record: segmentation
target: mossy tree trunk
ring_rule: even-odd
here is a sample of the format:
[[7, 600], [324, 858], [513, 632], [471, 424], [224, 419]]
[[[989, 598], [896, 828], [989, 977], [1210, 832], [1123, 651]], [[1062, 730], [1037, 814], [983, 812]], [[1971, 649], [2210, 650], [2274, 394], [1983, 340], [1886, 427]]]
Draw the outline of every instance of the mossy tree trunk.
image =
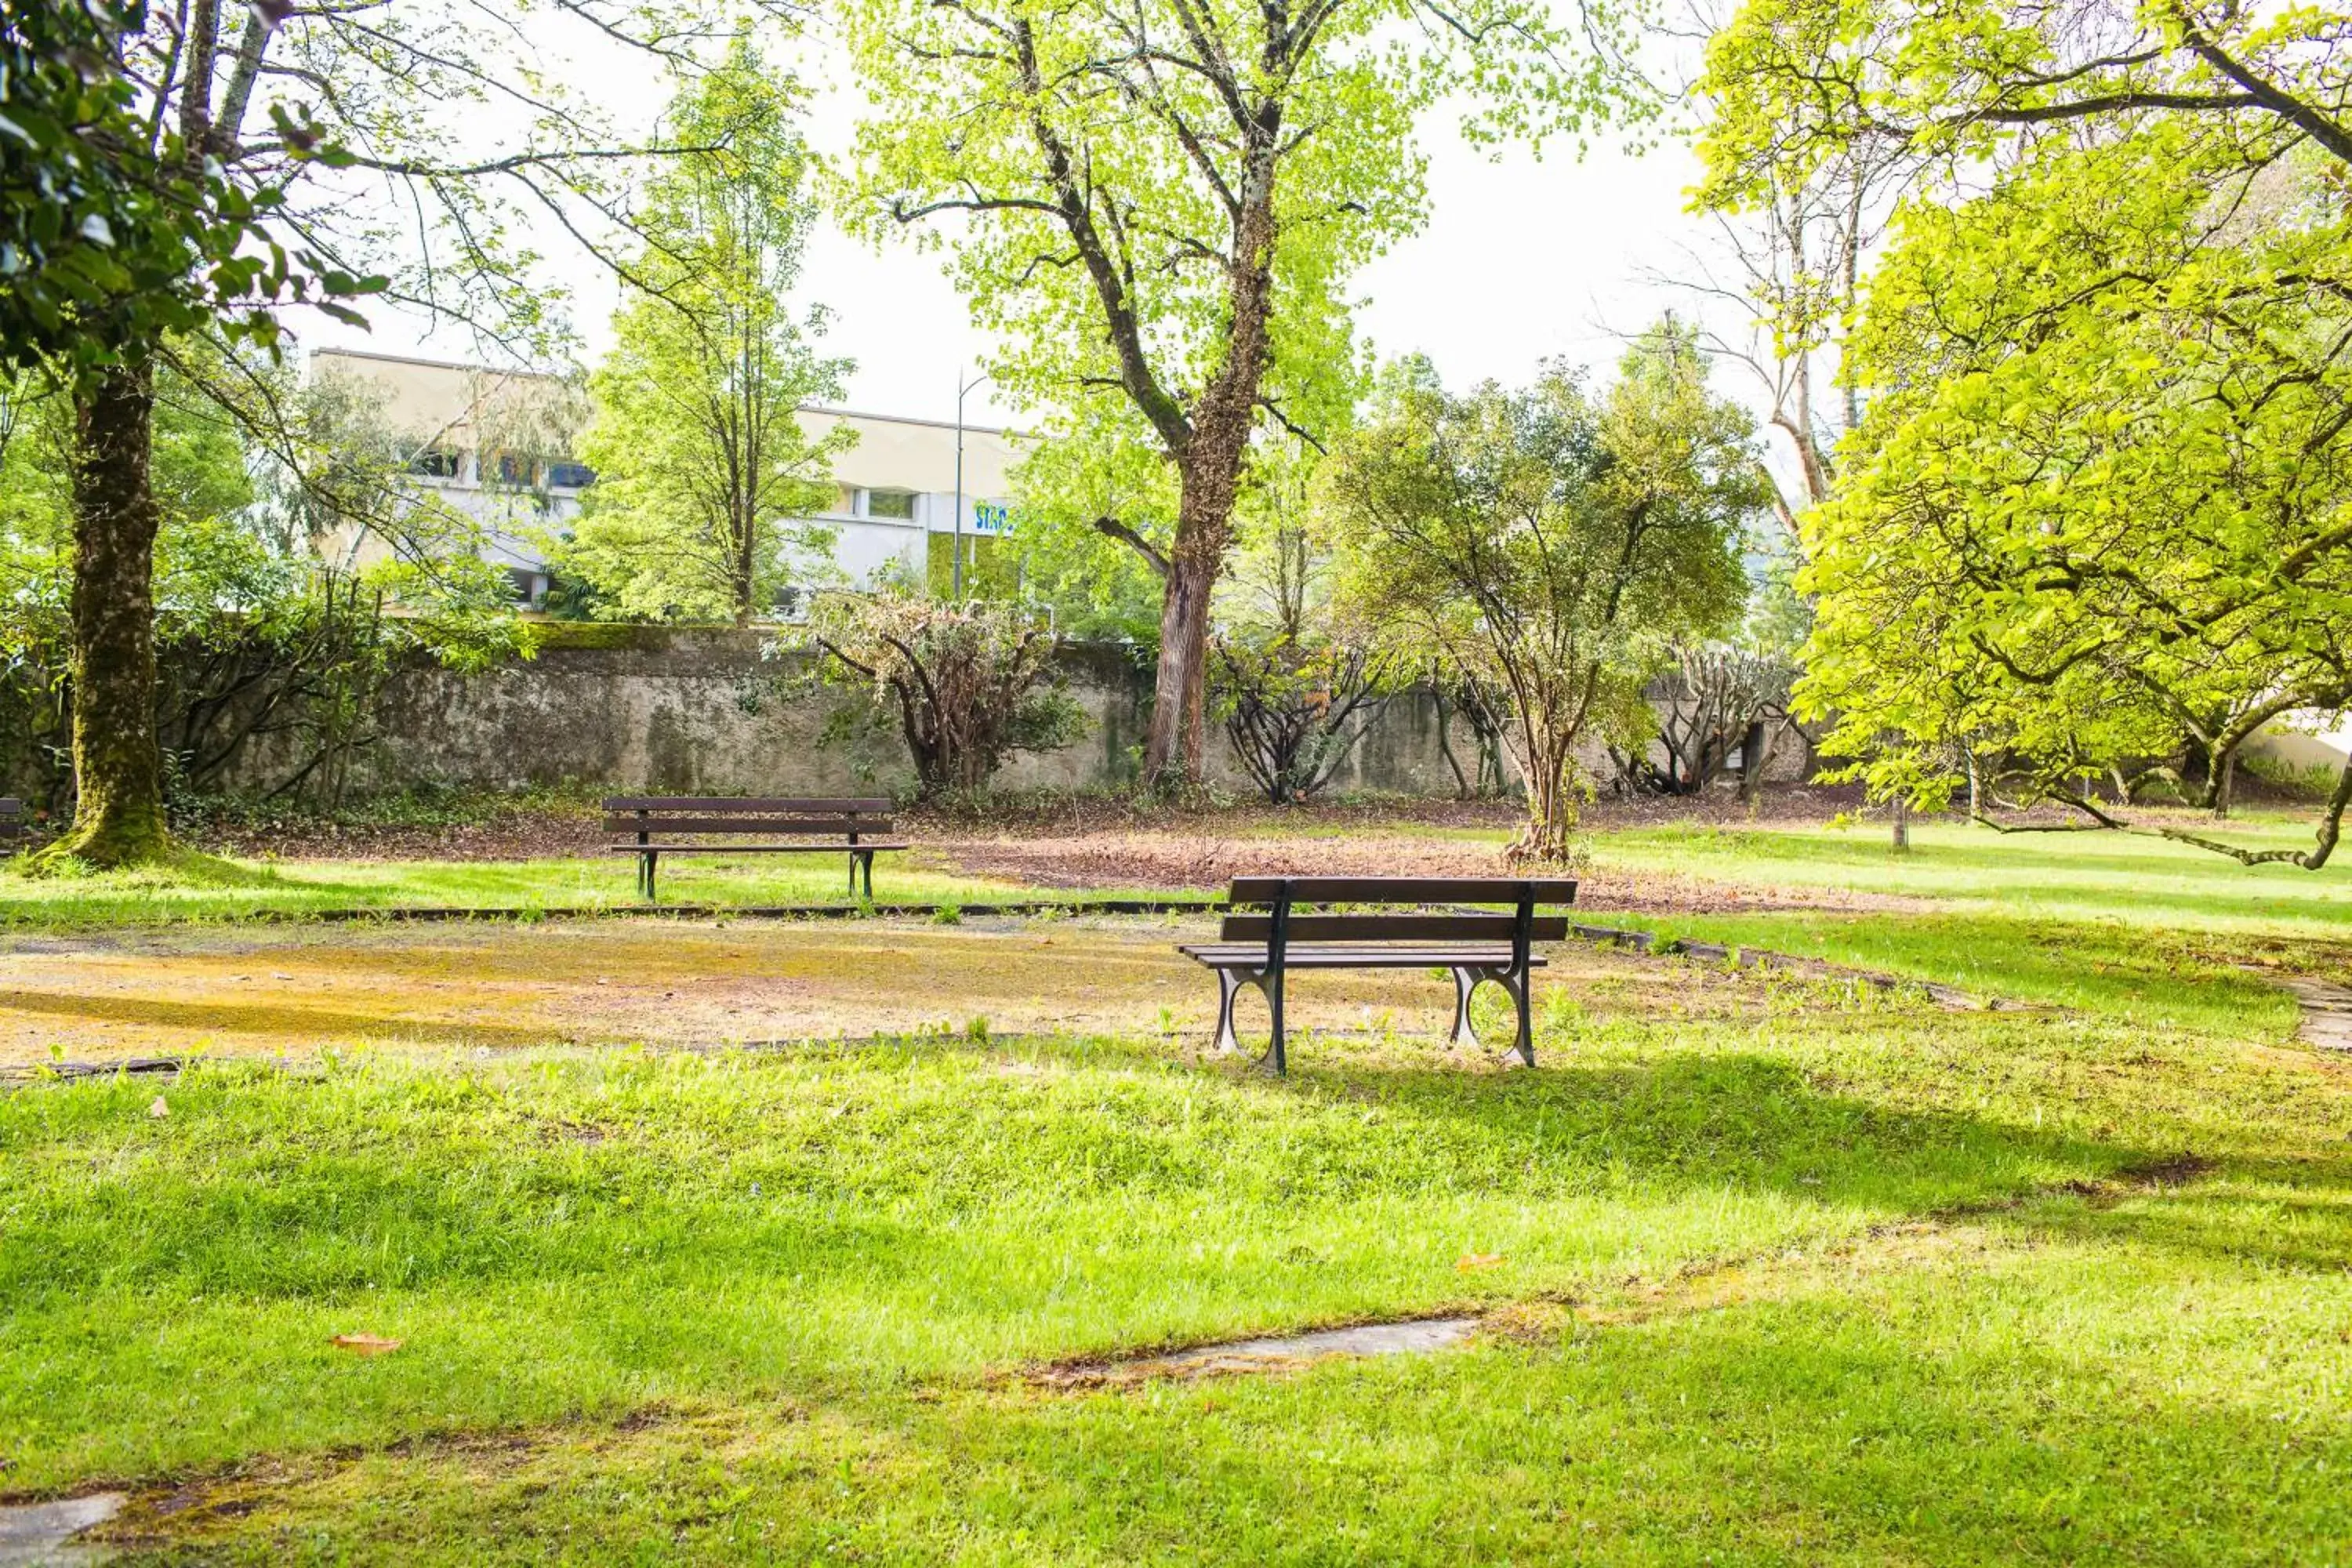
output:
[[72, 479], [75, 543], [70, 607], [76, 814], [73, 829], [47, 853], [106, 867], [135, 865], [162, 858], [170, 851], [156, 721], [157, 693], [152, 570], [160, 512], [150, 483], [153, 395], [152, 366], [136, 362], [103, 372], [79, 397]]

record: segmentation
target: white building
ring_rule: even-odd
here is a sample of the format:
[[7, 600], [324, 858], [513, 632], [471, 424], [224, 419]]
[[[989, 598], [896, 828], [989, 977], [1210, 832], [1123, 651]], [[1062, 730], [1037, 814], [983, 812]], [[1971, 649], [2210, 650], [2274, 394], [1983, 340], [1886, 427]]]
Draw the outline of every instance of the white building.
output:
[[[582, 389], [563, 378], [425, 359], [341, 349], [314, 351], [308, 370], [313, 382], [342, 384], [355, 416], [390, 439], [419, 489], [486, 525], [485, 556], [509, 571], [524, 603], [537, 605], [545, 595], [549, 574], [533, 534], [550, 525], [559, 530], [577, 514], [592, 473], [569, 457], [591, 411]], [[348, 565], [369, 565], [388, 549], [381, 538], [355, 533], [330, 542]]]
[[985, 541], [1003, 535], [1009, 517], [1010, 468], [1018, 457], [1012, 434], [994, 428], [816, 406], [802, 410], [802, 426], [814, 439], [843, 425], [856, 432], [857, 439], [834, 464], [837, 497], [832, 509], [816, 519], [836, 532], [835, 564], [848, 582], [865, 584], [895, 566], [921, 580], [952, 563], [955, 539], [961, 531], [970, 561]]
[[[397, 440], [415, 481], [422, 489], [487, 525], [486, 554], [513, 574], [520, 599], [534, 607], [544, 599], [551, 577], [539, 537], [562, 531], [579, 512], [594, 473], [572, 458], [573, 448], [593, 409], [579, 384], [558, 376], [335, 348], [313, 352], [309, 363], [312, 377], [340, 379]], [[835, 500], [817, 519], [835, 535], [835, 567], [843, 582], [861, 586], [893, 570], [924, 582], [946, 577], [960, 531], [971, 561], [1005, 531], [1015, 437], [1002, 429], [811, 405], [801, 412], [803, 429], [814, 440], [846, 425], [857, 438], [835, 462]], [[384, 549], [379, 541], [345, 541], [353, 563], [362, 564]]]

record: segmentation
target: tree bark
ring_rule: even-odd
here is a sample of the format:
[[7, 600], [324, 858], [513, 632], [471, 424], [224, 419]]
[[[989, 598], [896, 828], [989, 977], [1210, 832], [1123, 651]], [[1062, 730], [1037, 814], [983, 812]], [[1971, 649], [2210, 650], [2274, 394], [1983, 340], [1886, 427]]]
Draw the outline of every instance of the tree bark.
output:
[[1231, 313], [1224, 361], [1201, 397], [1178, 458], [1181, 485], [1177, 525], [1165, 575], [1155, 703], [1145, 743], [1142, 783], [1148, 790], [1203, 782], [1206, 760], [1206, 683], [1210, 597], [1223, 564], [1260, 396], [1269, 343], [1276, 233], [1271, 145], [1278, 126], [1269, 121], [1247, 182], [1252, 195], [1238, 216], [1228, 288]]
[[1761, 719], [1751, 721], [1743, 738], [1741, 746], [1742, 763], [1738, 798], [1744, 804], [1752, 805], [1758, 800], [1777, 740], [1777, 726]]
[[1209, 599], [1225, 565], [1225, 545], [1233, 535], [1233, 504], [1241, 488], [1258, 385], [1256, 372], [1250, 372], [1244, 398], [1228, 394], [1221, 409], [1201, 409], [1183, 460], [1183, 486], [1176, 504], [1176, 535], [1160, 595], [1160, 667], [1152, 679], [1152, 721], [1143, 739], [1143, 788], [1201, 784], [1209, 763]]
[[152, 557], [161, 515], [150, 483], [153, 400], [152, 364], [142, 362], [107, 371], [79, 398], [72, 479], [75, 542], [71, 599], [74, 759], [77, 795], [74, 828], [48, 852], [106, 868], [161, 859], [170, 847], [163, 801], [162, 760], [156, 724], [157, 679], [153, 626]]
[[1143, 782], [1147, 788], [1202, 782], [1206, 761], [1206, 675], [1210, 601], [1221, 568], [1230, 503], [1224, 516], [1210, 526], [1196, 526], [1171, 553], [1164, 583], [1159, 658], [1155, 678], [1155, 698], [1143, 760]]
[[1523, 719], [1518, 728], [1521, 768], [1527, 789], [1528, 818], [1506, 852], [1506, 862], [1514, 866], [1572, 866], [1576, 858], [1574, 837], [1579, 819], [1572, 755], [1576, 736], [1574, 731], [1563, 734]]

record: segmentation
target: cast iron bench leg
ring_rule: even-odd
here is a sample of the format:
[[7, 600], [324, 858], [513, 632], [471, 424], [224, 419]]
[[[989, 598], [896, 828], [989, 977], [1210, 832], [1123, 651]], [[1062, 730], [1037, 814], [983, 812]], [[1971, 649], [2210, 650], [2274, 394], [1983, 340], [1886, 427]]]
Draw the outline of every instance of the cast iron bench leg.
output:
[[1449, 1045], [1456, 1047], [1466, 1047], [1475, 1048], [1479, 1044], [1472, 1020], [1471, 1004], [1476, 986], [1491, 973], [1472, 967], [1455, 966], [1452, 971], [1457, 988], [1457, 1008]]
[[1512, 998], [1516, 1006], [1517, 1030], [1514, 1047], [1504, 1054], [1503, 1061], [1509, 1066], [1534, 1066], [1528, 976], [1512, 967], [1480, 967], [1458, 966], [1452, 969], [1457, 988], [1457, 1007], [1451, 1045], [1476, 1048], [1480, 1044], [1471, 1019], [1470, 1002], [1478, 984], [1489, 981], [1500, 984]]
[[[1255, 987], [1275, 1006], [1274, 994], [1269, 985], [1267, 970], [1264, 968], [1221, 967], [1215, 970], [1220, 988], [1219, 1015], [1213, 1049], [1221, 1055], [1243, 1055], [1234, 1024], [1234, 1009], [1239, 990], [1244, 986]], [[1278, 1035], [1276, 1044], [1268, 1048], [1267, 1059], [1279, 1058]]]
[[640, 852], [639, 889], [642, 895], [648, 902], [656, 900], [656, 885], [658, 853], [655, 850], [646, 849]]
[[1503, 1065], [1509, 1067], [1535, 1067], [1535, 1058], [1532, 1047], [1530, 1002], [1531, 998], [1530, 972], [1525, 968], [1498, 973], [1494, 976], [1512, 994], [1517, 1009], [1517, 1034], [1515, 1045], [1502, 1058]]

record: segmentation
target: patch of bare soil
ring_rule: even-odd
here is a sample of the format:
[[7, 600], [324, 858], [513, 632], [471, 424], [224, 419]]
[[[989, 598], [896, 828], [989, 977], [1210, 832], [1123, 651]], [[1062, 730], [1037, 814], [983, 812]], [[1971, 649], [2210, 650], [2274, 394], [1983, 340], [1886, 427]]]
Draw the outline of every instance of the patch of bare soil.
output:
[[[1146, 803], [1115, 794], [1007, 793], [906, 809], [898, 819], [917, 842], [967, 842], [982, 837], [1052, 841], [1137, 832], [1205, 838], [1255, 835], [1330, 837], [1390, 828], [1511, 829], [1521, 818], [1516, 801], [1404, 797], [1324, 801], [1279, 807], [1255, 799], [1177, 804]], [[576, 805], [492, 811], [477, 820], [442, 823], [338, 823], [298, 818], [261, 825], [215, 822], [194, 826], [186, 835], [201, 850], [235, 856], [356, 860], [504, 861], [599, 855], [608, 841], [595, 810]], [[1712, 789], [1690, 797], [1604, 796], [1586, 806], [1584, 821], [1596, 830], [1686, 823], [1761, 826], [1818, 824], [1861, 805], [1858, 788], [1774, 784], [1750, 805], [1730, 789]]]
[[341, 824], [299, 820], [261, 826], [245, 825], [207, 826], [191, 835], [197, 847], [207, 852], [248, 858], [363, 861], [429, 860], [489, 862], [600, 856], [611, 838], [601, 831], [602, 817], [576, 811], [520, 810], [498, 813], [478, 821], [433, 825]]
[[1052, 1363], [1018, 1380], [1059, 1393], [1129, 1386], [1156, 1379], [1188, 1379], [1297, 1370], [1327, 1359], [1428, 1353], [1467, 1342], [1482, 1326], [1479, 1317], [1463, 1315], [1374, 1322], [1299, 1333], [1221, 1342], [1170, 1352], [1107, 1358], [1097, 1357]]
[[[1493, 876], [1505, 873], [1500, 845], [1391, 833], [1319, 837], [1230, 837], [1143, 831], [1098, 831], [1081, 836], [950, 840], [932, 846], [957, 871], [1061, 889], [1213, 889], [1244, 875]], [[1577, 907], [1587, 910], [1713, 913], [1790, 910], [1867, 910], [1918, 907], [1919, 900], [1831, 889], [1736, 887], [1653, 872], [1601, 868], [1581, 875]]]
[[[1516, 800], [1400, 797], [1318, 800], [1278, 806], [1255, 797], [1210, 802], [1145, 802], [1118, 795], [993, 794], [971, 801], [910, 808], [902, 817], [912, 828], [947, 837], [969, 837], [977, 830], [993, 835], [1055, 837], [1105, 832], [1155, 830], [1213, 835], [1259, 832], [1327, 834], [1402, 826], [1511, 829], [1523, 819], [1523, 806]], [[1860, 786], [1768, 785], [1754, 803], [1742, 801], [1734, 788], [1714, 788], [1685, 797], [1603, 795], [1584, 807], [1583, 822], [1598, 830], [1685, 823], [1772, 826], [1819, 824], [1863, 805]]]
[[[21, 951], [0, 940], [0, 1073], [57, 1063], [115, 1063], [205, 1053], [308, 1058], [326, 1046], [476, 1050], [632, 1045], [698, 1048], [967, 1030], [979, 1020], [989, 1036], [1140, 1035], [1191, 1052], [1208, 1041], [1217, 987], [1176, 945], [1214, 931], [1205, 914], [1177, 921], [969, 920], [954, 928], [908, 921], [574, 921], [519, 924], [205, 930]], [[1539, 1012], [1560, 991], [1594, 1016], [1654, 1019], [1752, 1016], [1789, 1004], [1743, 977], [1572, 942], [1552, 949], [1537, 985]], [[1386, 971], [1302, 975], [1286, 1005], [1294, 1030], [1354, 1039], [1434, 1036], [1451, 1021], [1453, 987], [1419, 972]], [[539, 1128], [540, 1137], [592, 1143], [610, 1130], [570, 1123]], [[1239, 1012], [1245, 1037], [1261, 1039], [1266, 1024], [1264, 999], [1248, 993]]]

